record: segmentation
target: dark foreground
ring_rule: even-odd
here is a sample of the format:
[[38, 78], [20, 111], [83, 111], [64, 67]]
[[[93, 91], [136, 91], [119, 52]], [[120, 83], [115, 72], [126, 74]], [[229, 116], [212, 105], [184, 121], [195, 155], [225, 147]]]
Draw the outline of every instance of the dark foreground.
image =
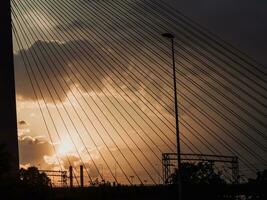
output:
[[[101, 200], [121, 200], [119, 199], [128, 200], [157, 200], [178, 199], [177, 186], [120, 186], [114, 187], [106, 186], [83, 188], [55, 188], [51, 189], [45, 188], [23, 188], [19, 187], [13, 188], [1, 187], [1, 193], [0, 200], [13, 199], [25, 199], [29, 200], [34, 199], [53, 200], [51, 199], [60, 200], [80, 200], [84, 199]], [[241, 185], [183, 185], [183, 200], [185, 199], [192, 200], [190, 199], [221, 200], [237, 199], [238, 196], [244, 199], [249, 199], [266, 200], [267, 198], [266, 192], [267, 188], [266, 185], [246, 184]]]

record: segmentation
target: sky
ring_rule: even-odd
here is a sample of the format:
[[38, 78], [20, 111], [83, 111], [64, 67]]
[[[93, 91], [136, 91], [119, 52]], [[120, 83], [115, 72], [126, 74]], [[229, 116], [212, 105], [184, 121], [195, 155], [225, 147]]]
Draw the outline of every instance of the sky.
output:
[[[163, 24], [160, 17], [169, 17], [162, 13], [153, 13], [154, 19], [143, 13], [150, 9], [148, 1], [107, 2], [91, 1], [88, 6], [82, 7], [88, 1], [78, 0], [80, 13], [69, 11], [78, 6], [72, 1], [66, 0], [61, 2], [47, 1], [45, 4], [28, 0], [18, 2], [13, 13], [13, 21], [15, 25], [14, 41], [18, 122], [19, 132], [20, 162], [23, 167], [34, 165], [43, 169], [67, 169], [70, 161], [76, 168], [82, 163], [87, 166], [89, 174], [95, 178], [101, 173], [95, 168], [101, 166], [107, 180], [111, 180], [115, 172], [120, 182], [127, 182], [124, 172], [128, 175], [135, 175], [135, 181], [138, 182], [138, 175], [145, 181], [158, 180], [161, 170], [160, 156], [162, 152], [175, 152], [175, 143], [173, 111], [171, 68], [169, 68], [170, 58], [168, 42], [160, 37], [161, 32], [172, 31], [180, 37], [178, 24]], [[258, 164], [253, 155], [247, 155], [247, 147], [237, 143], [239, 138], [247, 145], [254, 148], [255, 152], [264, 156], [263, 148], [256, 146], [248, 139], [252, 136], [266, 148], [266, 143], [258, 133], [266, 132], [265, 118], [266, 112], [264, 105], [264, 89], [257, 87], [257, 92], [245, 84], [251, 76], [241, 77], [241, 82], [230, 77], [228, 82], [213, 71], [219, 65], [225, 65], [220, 61], [215, 64], [211, 61], [204, 63], [191, 57], [188, 61], [184, 60], [182, 50], [176, 50], [177, 64], [188, 66], [180, 71], [178, 84], [185, 84], [178, 90], [213, 117], [207, 118], [185, 99], [181, 100], [180, 118], [190, 125], [181, 125], [182, 139], [188, 145], [182, 144], [182, 152], [191, 152], [191, 148], [207, 153], [211, 153], [189, 130], [196, 130], [226, 155], [232, 154], [207, 133], [211, 130], [203, 128], [202, 123], [218, 134], [231, 146], [240, 145], [238, 153]], [[267, 51], [266, 35], [267, 31], [266, 12], [267, 4], [263, 1], [213, 1], [209, 0], [197, 1], [169, 0], [164, 2], [172, 7], [174, 12], [178, 10], [266, 66], [267, 62], [265, 55]], [[207, 91], [219, 98], [230, 108], [231, 112], [207, 95]], [[182, 44], [185, 49], [201, 47], [195, 43]], [[198, 95], [206, 98], [212, 103], [208, 106], [198, 99]], [[208, 70], [208, 74], [198, 69], [195, 70], [192, 62]], [[201, 124], [194, 121], [189, 111], [201, 119]], [[218, 93], [212, 92], [211, 84], [220, 89]], [[217, 119], [227, 130], [213, 123]], [[255, 72], [258, 77], [264, 80], [265, 76]], [[236, 76], [237, 72], [230, 68], [229, 72]], [[234, 96], [232, 92], [237, 88], [241, 88]], [[242, 121], [234, 114], [242, 114]], [[261, 70], [266, 71], [266, 67], [260, 66]], [[253, 126], [257, 127], [258, 132], [253, 130]], [[254, 95], [256, 100], [246, 94]], [[190, 93], [191, 88], [197, 95]], [[243, 123], [247, 119], [251, 124]], [[235, 136], [228, 136], [231, 131]], [[225, 85], [218, 85], [218, 81]], [[255, 82], [251, 86], [258, 86]], [[57, 164], [59, 159], [61, 168]], [[128, 14], [132, 17], [127, 19]], [[249, 137], [244, 136], [245, 132]]]
[[187, 0], [183, 0], [179, 1], [176, 1], [176, 7], [186, 15], [219, 36], [228, 42], [249, 55], [265, 66], [267, 65], [267, 61], [266, 57], [267, 47], [266, 37], [267, 29], [267, 24], [266, 19], [267, 15], [266, 11], [267, 7], [267, 2], [263, 0], [254, 1], [246, 0], [245, 1], [239, 0], [233, 0], [235, 1], [227, 0], [223, 1], [219, 0], [214, 1], [210, 0], [193, 1], [193, 0], [185, 1]]

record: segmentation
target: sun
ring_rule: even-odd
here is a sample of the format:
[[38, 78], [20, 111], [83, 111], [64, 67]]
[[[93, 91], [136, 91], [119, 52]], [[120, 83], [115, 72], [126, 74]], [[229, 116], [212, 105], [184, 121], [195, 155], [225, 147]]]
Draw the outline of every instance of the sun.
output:
[[58, 154], [62, 156], [65, 156], [70, 154], [73, 153], [74, 150], [73, 147], [72, 143], [68, 140], [63, 140], [65, 141], [62, 141], [59, 145], [57, 149]]

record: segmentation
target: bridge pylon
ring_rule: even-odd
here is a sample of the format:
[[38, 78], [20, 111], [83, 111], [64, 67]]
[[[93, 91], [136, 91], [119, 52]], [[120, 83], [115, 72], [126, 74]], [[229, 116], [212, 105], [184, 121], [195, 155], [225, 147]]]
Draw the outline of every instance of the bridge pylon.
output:
[[17, 132], [16, 102], [15, 85], [14, 71], [13, 48], [12, 36], [11, 13], [11, 5], [10, 0], [1, 0], [0, 3], [0, 144], [5, 144], [5, 150], [10, 154], [9, 157], [10, 169], [11, 174], [15, 175], [18, 172], [19, 166], [18, 143]]

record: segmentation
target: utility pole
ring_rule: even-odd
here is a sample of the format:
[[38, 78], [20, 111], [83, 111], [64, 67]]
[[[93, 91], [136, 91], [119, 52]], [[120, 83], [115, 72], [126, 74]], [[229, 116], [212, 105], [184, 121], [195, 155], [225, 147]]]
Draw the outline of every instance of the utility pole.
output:
[[13, 177], [17, 175], [19, 167], [18, 145], [17, 132], [17, 128], [16, 105], [15, 84], [14, 71], [13, 48], [12, 37], [11, 14], [11, 7], [10, 0], [1, 0], [0, 3], [0, 117], [1, 122], [0, 129], [0, 144], [4, 144], [6, 151], [10, 154], [11, 158], [8, 162], [10, 162], [10, 174], [7, 174], [8, 176]]
[[173, 76], [174, 93], [175, 109], [176, 130], [177, 154], [177, 164], [178, 186], [178, 194], [179, 200], [183, 199], [182, 198], [181, 191], [182, 190], [181, 187], [182, 182], [181, 179], [181, 170], [180, 172], [181, 166], [181, 159], [180, 140], [179, 124], [178, 105], [177, 91], [176, 74], [175, 57], [174, 40], [175, 36], [173, 34], [169, 33], [163, 33], [162, 36], [171, 40], [172, 58]]

